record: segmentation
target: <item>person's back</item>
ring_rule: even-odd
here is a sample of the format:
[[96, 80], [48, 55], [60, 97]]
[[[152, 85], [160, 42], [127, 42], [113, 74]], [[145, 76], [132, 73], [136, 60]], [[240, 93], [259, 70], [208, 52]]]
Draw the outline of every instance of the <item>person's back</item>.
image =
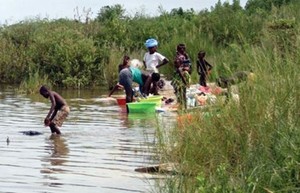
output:
[[130, 67], [130, 68], [132, 75], [132, 80], [137, 83], [140, 85], [138, 86], [143, 86], [144, 84], [143, 77], [142, 79], [142, 74], [141, 70], [135, 67]]

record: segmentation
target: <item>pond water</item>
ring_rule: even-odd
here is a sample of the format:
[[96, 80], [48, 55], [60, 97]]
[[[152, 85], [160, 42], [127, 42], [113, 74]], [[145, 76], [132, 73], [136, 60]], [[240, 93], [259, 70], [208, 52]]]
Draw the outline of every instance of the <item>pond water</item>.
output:
[[[152, 115], [127, 115], [122, 108], [116, 105], [104, 105], [99, 102], [101, 91], [80, 90], [57, 90], [65, 98], [71, 108], [71, 113], [61, 129], [62, 136], [51, 135], [49, 127], [43, 127], [43, 121], [50, 107], [50, 101], [37, 94], [33, 95], [25, 95], [19, 94], [12, 88], [0, 88], [0, 95], [0, 172], [0, 192], [41, 192], [45, 193], [60, 192], [90, 192], [115, 192], [151, 192], [156, 179], [161, 177], [157, 175], [140, 173], [133, 171], [137, 168], [151, 165], [157, 162], [154, 158], [155, 145], [156, 141], [155, 133], [158, 126], [162, 128], [170, 127], [170, 115], [164, 113]], [[41, 135], [31, 136], [23, 135], [20, 131], [31, 131], [43, 132]]]

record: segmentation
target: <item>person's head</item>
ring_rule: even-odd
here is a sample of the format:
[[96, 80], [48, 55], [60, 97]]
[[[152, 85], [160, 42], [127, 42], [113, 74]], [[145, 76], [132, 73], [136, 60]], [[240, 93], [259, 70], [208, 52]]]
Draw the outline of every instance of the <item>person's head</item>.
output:
[[186, 48], [185, 44], [181, 44], [183, 43], [177, 45], [177, 52], [182, 53], [180, 54], [184, 54], [186, 50]]
[[160, 74], [158, 73], [152, 73], [151, 76], [152, 81], [155, 82], [159, 81], [160, 79]]
[[198, 52], [198, 58], [201, 59], [205, 57], [206, 53], [206, 52], [202, 50]]
[[153, 46], [155, 47], [149, 47], [148, 49], [150, 54], [155, 53], [157, 50], [157, 46]]
[[130, 58], [128, 55], [125, 55], [123, 58], [123, 66], [127, 66], [129, 64]]
[[158, 44], [158, 41], [155, 39], [151, 38], [146, 40], [145, 45], [149, 51], [151, 53], [152, 53], [156, 52]]
[[46, 86], [42, 85], [44, 86], [41, 86], [39, 91], [41, 95], [45, 97], [46, 98], [50, 97], [49, 96], [49, 90]]

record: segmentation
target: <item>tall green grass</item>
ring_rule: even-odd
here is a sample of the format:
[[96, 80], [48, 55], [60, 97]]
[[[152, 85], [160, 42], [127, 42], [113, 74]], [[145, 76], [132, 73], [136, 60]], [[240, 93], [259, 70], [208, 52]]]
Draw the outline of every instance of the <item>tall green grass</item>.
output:
[[[285, 51], [283, 58], [279, 44], [268, 45], [263, 42], [261, 46], [238, 47], [234, 52], [230, 49], [225, 50], [224, 55], [238, 54], [240, 62], [250, 63], [256, 77], [255, 82], [246, 82], [238, 84], [240, 100], [239, 104], [231, 100], [226, 106], [217, 105], [212, 108], [208, 108], [206, 113], [200, 112], [193, 113], [190, 119], [174, 128], [171, 133], [161, 133], [162, 140], [159, 144], [162, 162], [175, 162], [180, 164], [178, 169], [181, 173], [175, 176], [170, 176], [156, 192], [300, 192], [300, 145], [299, 114], [299, 55], [294, 52]], [[293, 43], [299, 47], [299, 40]]]
[[38, 70], [37, 72], [34, 73], [29, 75], [29, 77], [23, 80], [20, 84], [18, 90], [18, 92], [29, 94], [36, 93], [39, 89], [41, 85], [46, 85], [51, 86], [51, 84], [47, 76], [43, 77], [42, 78]]

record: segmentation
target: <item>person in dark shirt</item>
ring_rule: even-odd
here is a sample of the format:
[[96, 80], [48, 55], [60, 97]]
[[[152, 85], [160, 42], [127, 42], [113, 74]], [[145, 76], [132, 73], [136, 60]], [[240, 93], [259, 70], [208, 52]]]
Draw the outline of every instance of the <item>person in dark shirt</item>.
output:
[[199, 84], [202, 86], [207, 87], [207, 82], [206, 84], [207, 77], [209, 73], [213, 67], [212, 65], [208, 63], [205, 59], [205, 55], [206, 55], [205, 51], [199, 51], [198, 55], [197, 66], [197, 71], [199, 75]]

